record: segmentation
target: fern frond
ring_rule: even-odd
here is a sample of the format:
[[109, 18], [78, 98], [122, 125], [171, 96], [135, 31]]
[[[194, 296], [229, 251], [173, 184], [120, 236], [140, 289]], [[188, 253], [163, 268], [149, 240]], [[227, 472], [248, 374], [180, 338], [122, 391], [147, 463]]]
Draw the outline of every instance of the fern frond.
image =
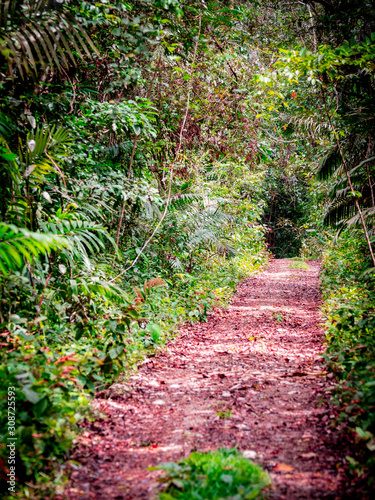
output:
[[187, 237], [187, 245], [192, 251], [202, 245], [213, 247], [220, 251], [224, 251], [231, 254], [235, 253], [234, 248], [226, 242], [223, 236], [223, 229], [233, 218], [232, 216], [221, 211], [217, 208], [209, 207], [207, 209], [200, 211], [197, 209], [193, 209], [190, 211], [185, 213], [187, 217], [187, 227], [189, 230]]
[[202, 196], [197, 194], [191, 193], [177, 193], [179, 194], [173, 196], [170, 201], [169, 210], [178, 209], [184, 209], [191, 205], [195, 202], [199, 202], [202, 198]]
[[148, 200], [145, 201], [145, 206], [146, 218], [151, 219], [152, 219], [154, 215], [160, 220], [162, 216], [162, 214], [157, 205]]
[[181, 261], [178, 257], [174, 257], [170, 260], [171, 266], [172, 268], [180, 270], [184, 270], [184, 267]]

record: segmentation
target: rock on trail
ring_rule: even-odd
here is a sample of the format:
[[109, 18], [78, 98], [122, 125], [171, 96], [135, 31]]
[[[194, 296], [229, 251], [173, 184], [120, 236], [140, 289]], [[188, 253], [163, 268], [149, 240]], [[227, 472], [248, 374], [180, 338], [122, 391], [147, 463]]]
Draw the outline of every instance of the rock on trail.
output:
[[82, 465], [71, 474], [71, 483], [63, 498], [75, 499], [149, 499], [153, 497], [160, 471], [148, 471], [147, 467], [168, 461], [176, 461], [196, 450], [205, 451], [223, 446], [243, 449], [246, 456], [269, 470], [273, 481], [270, 497], [276, 499], [345, 499], [345, 476], [342, 459], [344, 453], [334, 425], [335, 410], [327, 405], [325, 394], [330, 391], [330, 379], [323, 370], [320, 355], [324, 350], [322, 329], [319, 325], [318, 262], [310, 262], [308, 270], [291, 268], [289, 259], [271, 260], [265, 271], [239, 285], [236, 294], [227, 310], [218, 310], [209, 316], [208, 322], [183, 327], [177, 339], [169, 343], [165, 351], [145, 361], [137, 373], [124, 384], [119, 383], [112, 386], [106, 399], [95, 399], [95, 405], [110, 418], [92, 422], [79, 439], [80, 443], [72, 457]]

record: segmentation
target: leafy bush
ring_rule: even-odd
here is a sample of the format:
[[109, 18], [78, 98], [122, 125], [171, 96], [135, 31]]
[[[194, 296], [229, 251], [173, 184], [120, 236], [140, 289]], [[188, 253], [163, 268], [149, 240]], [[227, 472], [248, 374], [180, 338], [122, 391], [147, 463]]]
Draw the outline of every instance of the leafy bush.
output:
[[[193, 273], [182, 272], [173, 274], [166, 280], [158, 278], [149, 279], [140, 287], [135, 286], [136, 280], [124, 282], [122, 287], [108, 281], [113, 271], [84, 250], [88, 268], [74, 265], [70, 274], [65, 270], [71, 260], [81, 261], [71, 250], [62, 250], [60, 263], [49, 277], [45, 278], [44, 267], [50, 263], [41, 261], [33, 270], [34, 284], [30, 280], [27, 267], [11, 275], [11, 279], [3, 283], [1, 295], [2, 314], [7, 320], [3, 325], [0, 378], [1, 384], [0, 408], [2, 429], [6, 432], [7, 387], [16, 387], [16, 425], [18, 473], [21, 481], [33, 478], [40, 481], [40, 470], [48, 471], [52, 464], [66, 455], [78, 430], [78, 424], [91, 413], [87, 405], [94, 392], [110, 384], [122, 372], [126, 372], [147, 354], [170, 339], [179, 325], [185, 321], [205, 321], [209, 312], [215, 305], [226, 305], [238, 281], [255, 272], [267, 259], [263, 241], [263, 231], [260, 227], [248, 229], [237, 237], [238, 254], [230, 259], [224, 254], [197, 265]], [[0, 451], [2, 474], [6, 473], [7, 448], [2, 447]], [[79, 245], [89, 237], [78, 224]], [[69, 221], [68, 234], [74, 244]], [[6, 442], [4, 433], [2, 443]]]
[[[74, 346], [48, 348], [42, 336], [33, 335], [32, 342], [20, 331], [2, 338], [3, 344], [8, 343], [8, 358], [6, 364], [2, 358], [0, 368], [0, 382], [1, 386], [0, 399], [1, 414], [0, 423], [2, 431], [0, 443], [7, 443], [7, 406], [7, 397], [8, 387], [13, 387], [15, 392], [16, 408], [15, 432], [17, 459], [17, 475], [20, 481], [38, 475], [38, 469], [64, 455], [71, 445], [74, 434], [73, 430], [82, 419], [89, 414], [85, 407], [88, 401], [88, 395], [79, 381], [82, 369], [95, 355], [89, 351], [82, 353]], [[3, 467], [7, 452], [2, 444], [1, 454]]]
[[262, 490], [271, 484], [267, 473], [258, 466], [242, 456], [236, 449], [228, 449], [222, 448], [218, 450], [205, 453], [194, 452], [187, 458], [178, 463], [169, 463], [153, 468], [159, 470], [167, 470], [167, 475], [161, 480], [168, 485], [159, 495], [160, 500], [188, 500], [195, 499], [208, 500], [231, 499], [246, 500], [263, 498]]
[[356, 440], [365, 444], [362, 448], [362, 459], [370, 470], [375, 466], [375, 391], [375, 339], [373, 334], [375, 330], [375, 282], [370, 273], [364, 273], [370, 264], [365, 257], [363, 240], [347, 233], [338, 244], [329, 248], [324, 259], [321, 283], [321, 287], [325, 301], [324, 308], [326, 319], [327, 350], [325, 355], [328, 366], [337, 379], [334, 396], [334, 401], [340, 409], [340, 416], [355, 432]]

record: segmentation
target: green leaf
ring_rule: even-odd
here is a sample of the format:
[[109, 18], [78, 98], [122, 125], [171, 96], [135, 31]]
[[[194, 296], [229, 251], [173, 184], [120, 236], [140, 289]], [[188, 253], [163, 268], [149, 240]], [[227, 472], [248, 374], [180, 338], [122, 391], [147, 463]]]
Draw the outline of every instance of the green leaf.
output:
[[374, 437], [372, 433], [368, 431], [366, 431], [360, 427], [357, 426], [355, 430], [356, 430], [356, 433], [361, 439], [366, 440], [372, 439]]
[[155, 342], [161, 337], [162, 333], [160, 326], [154, 323], [149, 323], [148, 325], [148, 329], [153, 340]]
[[112, 360], [117, 358], [120, 354], [124, 353], [124, 348], [121, 344], [120, 346], [114, 347], [110, 349], [108, 353], [110, 357]]
[[8, 161], [13, 161], [16, 157], [17, 159], [17, 154], [11, 153], [4, 153], [6, 154], [1, 154], [0, 156], [4, 159]]
[[33, 409], [34, 414], [38, 417], [42, 416], [42, 415], [46, 410], [48, 406], [48, 398], [45, 396], [43, 396], [35, 405]]
[[23, 387], [22, 390], [23, 393], [29, 401], [35, 404], [38, 403], [41, 398], [41, 397], [38, 393], [27, 387]]
[[182, 490], [184, 486], [183, 481], [177, 478], [173, 479], [172, 479], [171, 483], [175, 485], [178, 488]]
[[83, 326], [79, 325], [77, 328], [75, 336], [75, 340], [80, 340], [80, 339], [83, 335], [84, 334], [84, 330]]
[[132, 309], [128, 309], [126, 312], [128, 316], [129, 315], [132, 319], [139, 319], [140, 315], [139, 314], [136, 310]]
[[233, 480], [233, 476], [228, 474], [222, 474], [220, 477], [220, 479], [224, 482], [229, 483], [227, 484], [232, 484]]

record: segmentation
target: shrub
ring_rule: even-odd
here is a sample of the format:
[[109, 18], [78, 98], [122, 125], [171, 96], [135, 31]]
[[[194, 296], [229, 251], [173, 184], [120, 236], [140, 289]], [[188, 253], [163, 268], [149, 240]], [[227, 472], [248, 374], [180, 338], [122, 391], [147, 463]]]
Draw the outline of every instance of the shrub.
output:
[[326, 327], [327, 349], [325, 355], [328, 366], [336, 378], [336, 384], [333, 400], [340, 410], [340, 418], [352, 428], [357, 442], [362, 442], [365, 446], [361, 447], [362, 461], [366, 463], [368, 471], [375, 466], [375, 438], [375, 336], [375, 296], [374, 281], [370, 274], [363, 274], [368, 265], [363, 248], [363, 242], [354, 236], [345, 235], [338, 244], [329, 248], [323, 261], [323, 269], [321, 279], [321, 288], [325, 302], [323, 308], [326, 319]]

